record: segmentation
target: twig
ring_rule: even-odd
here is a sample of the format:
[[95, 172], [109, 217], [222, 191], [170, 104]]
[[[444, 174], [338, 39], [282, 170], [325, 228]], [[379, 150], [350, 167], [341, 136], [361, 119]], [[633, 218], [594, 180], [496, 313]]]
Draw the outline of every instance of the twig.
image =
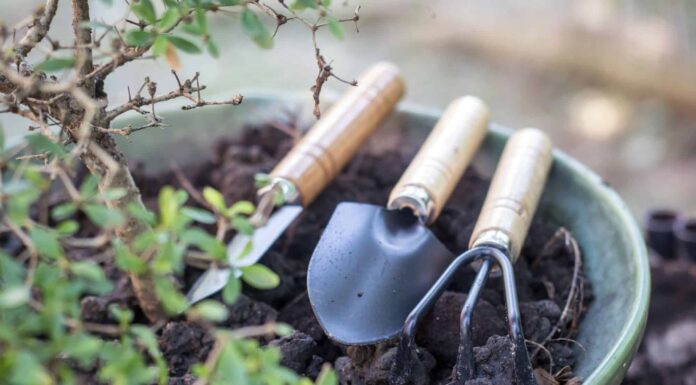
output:
[[59, 0], [47, 0], [46, 3], [40, 11], [40, 17], [36, 19], [33, 26], [29, 28], [24, 36], [20, 41], [18, 45], [19, 46], [18, 51], [21, 56], [25, 56], [45, 37], [48, 32], [53, 19], [56, 13]]

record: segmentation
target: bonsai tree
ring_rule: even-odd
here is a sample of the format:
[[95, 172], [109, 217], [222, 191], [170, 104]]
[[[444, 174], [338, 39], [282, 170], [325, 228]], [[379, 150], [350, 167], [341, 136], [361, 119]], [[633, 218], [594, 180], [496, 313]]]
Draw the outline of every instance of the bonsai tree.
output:
[[[296, 22], [306, 26], [313, 42], [318, 72], [312, 86], [316, 117], [320, 116], [319, 95], [325, 82], [332, 78], [339, 80], [317, 46], [317, 33], [325, 28], [340, 39], [343, 35], [342, 23], [358, 21], [358, 10], [347, 18], [334, 17], [329, 0], [268, 1], [246, 0], [137, 0], [128, 1], [129, 13], [112, 25], [92, 20], [89, 0], [49, 0], [15, 29], [0, 28], [0, 113], [20, 115], [31, 122], [23, 145], [6, 150], [4, 136], [0, 134], [0, 239], [5, 246], [0, 251], [0, 377], [10, 384], [62, 384], [94, 381], [117, 384], [167, 384], [169, 370], [157, 343], [157, 332], [171, 317], [185, 317], [204, 326], [216, 341], [206, 360], [192, 367], [197, 384], [305, 384], [310, 382], [279, 365], [280, 355], [274, 348], [260, 346], [253, 337], [274, 333], [282, 335], [292, 332], [287, 325], [271, 324], [226, 331], [215, 324], [227, 317], [228, 307], [210, 299], [190, 307], [171, 277], [181, 273], [187, 261], [195, 260], [197, 264], [224, 263], [226, 253], [223, 240], [230, 231], [254, 231], [246, 218], [255, 211], [252, 202], [226, 202], [220, 192], [208, 186], [200, 192], [163, 188], [159, 193], [157, 213], [146, 209], [125, 157], [114, 141], [114, 135], [134, 136], [138, 131], [166, 124], [155, 109], [157, 103], [180, 98], [188, 101], [183, 110], [216, 105], [236, 105], [243, 102], [243, 95], [235, 95], [226, 100], [212, 101], [202, 98], [205, 87], [198, 72], [188, 79], [179, 75], [181, 54], [209, 54], [216, 57], [220, 49], [207, 21], [215, 14], [235, 15], [243, 32], [261, 48], [271, 48], [274, 37], [285, 23]], [[88, 294], [104, 294], [114, 289], [99, 262], [107, 258], [127, 273], [140, 309], [148, 322], [134, 322], [134, 308], [111, 307], [112, 324], [91, 323], [82, 320], [80, 300]], [[130, 93], [127, 103], [109, 107], [104, 86], [113, 72], [140, 60], [164, 60], [170, 67], [178, 87], [163, 92], [148, 77]], [[276, 287], [279, 277], [259, 263], [242, 269], [230, 279], [223, 293], [224, 303], [233, 304], [241, 290], [240, 279], [260, 289]], [[51, 26], [59, 6], [71, 8], [72, 42], [51, 38]], [[127, 112], [143, 115], [142, 126], [114, 126], [114, 120]], [[78, 218], [87, 217], [100, 231], [84, 237]], [[335, 375], [326, 367], [316, 380], [323, 385], [335, 383]], [[81, 162], [90, 174], [78, 184], [74, 167]], [[78, 260], [66, 253], [71, 247], [87, 250], [87, 256]], [[59, 188], [67, 198], [56, 204], [47, 200]], [[39, 50], [41, 59], [31, 63], [28, 54]], [[189, 196], [193, 194], [203, 209], [188, 204]], [[200, 225], [216, 228], [211, 234]]]

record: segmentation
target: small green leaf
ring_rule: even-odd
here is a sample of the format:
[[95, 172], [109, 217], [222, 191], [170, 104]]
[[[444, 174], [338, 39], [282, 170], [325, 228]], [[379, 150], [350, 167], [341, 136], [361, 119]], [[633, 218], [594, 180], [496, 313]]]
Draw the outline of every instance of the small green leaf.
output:
[[132, 311], [126, 308], [123, 308], [115, 304], [111, 304], [109, 307], [109, 311], [114, 317], [122, 326], [126, 326], [132, 322], [134, 315]]
[[231, 274], [229, 279], [222, 292], [222, 296], [224, 303], [231, 304], [235, 303], [241, 293], [241, 283], [238, 277], [233, 274]]
[[165, 186], [160, 191], [158, 198], [161, 224], [165, 227], [171, 227], [175, 224], [178, 213], [179, 206], [174, 189], [170, 186]]
[[198, 222], [206, 224], [212, 224], [216, 223], [216, 219], [215, 215], [205, 210], [197, 208], [191, 207], [184, 207], [181, 209], [181, 213]]
[[229, 218], [239, 215], [250, 215], [254, 213], [255, 207], [253, 203], [249, 201], [238, 201], [225, 211], [225, 216]]
[[167, 38], [166, 35], [158, 35], [155, 39], [152, 46], [152, 52], [154, 56], [159, 57], [163, 55], [166, 51], [168, 46], [171, 44]]
[[127, 190], [124, 188], [110, 188], [104, 192], [100, 195], [101, 199], [108, 201], [121, 199], [122, 198], [127, 194]]
[[147, 265], [142, 259], [137, 256], [132, 254], [128, 249], [122, 242], [119, 241], [114, 243], [115, 252], [116, 258], [116, 265], [120, 268], [128, 272], [137, 274], [141, 274], [147, 271]]
[[155, 24], [157, 21], [156, 13], [153, 5], [150, 0], [139, 0], [131, 5], [131, 9], [138, 17], [140, 19], [150, 24]]
[[223, 213], [226, 209], [226, 204], [224, 198], [221, 193], [217, 190], [211, 187], [205, 187], [203, 190], [203, 196], [206, 201], [216, 210]]
[[39, 152], [46, 152], [60, 156], [66, 155], [66, 153], [63, 147], [46, 136], [40, 133], [32, 134], [25, 137], [26, 140], [30, 145], [33, 149]]
[[79, 229], [79, 225], [77, 221], [73, 220], [67, 220], [59, 223], [55, 228], [59, 235], [64, 236], [71, 236], [75, 234]]
[[149, 45], [152, 41], [152, 35], [150, 32], [138, 29], [132, 29], [127, 32], [125, 36], [125, 40], [128, 45], [137, 47]]
[[175, 26], [180, 16], [178, 7], [169, 7], [164, 13], [158, 23], [159, 28], [166, 31]]
[[242, 274], [242, 279], [249, 285], [259, 289], [271, 289], [276, 287], [280, 284], [280, 279], [278, 275], [267, 267], [260, 264], [255, 264], [253, 265], [241, 268]]
[[68, 202], [66, 203], [60, 204], [56, 206], [51, 209], [51, 215], [53, 219], [58, 220], [62, 220], [71, 216], [76, 212], [77, 206], [74, 202]]
[[151, 225], [155, 225], [156, 221], [156, 215], [150, 211], [144, 206], [141, 204], [135, 203], [131, 203], [127, 206], [128, 214], [135, 218]]
[[204, 9], [200, 8], [198, 8], [195, 15], [195, 20], [199, 27], [203, 35], [208, 33], [208, 24], [206, 14]]
[[122, 225], [125, 219], [121, 213], [117, 210], [100, 204], [88, 204], [83, 207], [83, 211], [87, 214], [88, 218], [95, 224], [103, 228], [116, 228]]
[[329, 31], [339, 40], [343, 40], [344, 38], [344, 31], [343, 26], [339, 23], [337, 19], [333, 18], [334, 17], [327, 16], [326, 20], [327, 20]]
[[272, 179], [270, 175], [265, 173], [256, 173], [254, 176], [255, 186], [258, 188], [262, 188], [270, 184]]
[[253, 234], [255, 228], [247, 218], [239, 216], [234, 216], [231, 221], [232, 227], [240, 233], [247, 235]]
[[197, 54], [201, 53], [201, 49], [198, 46], [186, 39], [178, 36], [167, 35], [167, 39], [177, 48], [182, 51], [191, 54]]
[[272, 37], [266, 28], [261, 22], [255, 13], [246, 7], [242, 13], [242, 27], [245, 33], [261, 48], [271, 48], [273, 45]]
[[92, 28], [97, 29], [101, 28], [106, 29], [111, 29], [114, 27], [111, 25], [106, 23], [95, 21], [84, 21], [80, 23], [80, 28], [87, 29]]
[[90, 174], [85, 178], [80, 187], [80, 195], [85, 201], [97, 194], [98, 179], [94, 176]]
[[56, 234], [48, 230], [38, 226], [33, 226], [29, 231], [29, 235], [35, 247], [40, 254], [48, 257], [57, 259], [64, 255], [63, 249], [58, 240]]
[[218, 58], [220, 55], [219, 49], [216, 43], [212, 39], [208, 41], [207, 45], [207, 49], [210, 55], [214, 57], [214, 58]]
[[90, 281], [98, 282], [105, 281], [106, 277], [101, 267], [95, 263], [91, 261], [78, 261], [70, 264], [70, 269], [72, 273], [79, 277], [84, 278]]
[[325, 7], [329, 7], [331, 3], [331, 0], [322, 0], [322, 5]]
[[316, 0], [295, 0], [295, 2], [291, 5], [291, 9], [296, 11], [300, 11], [308, 8], [312, 9], [316, 9], [318, 6]]
[[28, 302], [30, 298], [30, 291], [28, 287], [24, 286], [13, 286], [0, 290], [0, 309], [5, 309], [17, 307], [22, 305]]
[[316, 381], [316, 385], [338, 385], [338, 380], [335, 371], [331, 369], [331, 366], [327, 364], [324, 364], [319, 375], [318, 376]]
[[220, 0], [220, 5], [225, 6], [235, 6], [241, 4], [240, 0]]
[[48, 72], [52, 72], [70, 68], [75, 64], [75, 58], [51, 58], [39, 64], [34, 69], [38, 71]]
[[283, 337], [287, 336], [292, 335], [295, 331], [293, 327], [285, 323], [276, 323], [275, 326], [275, 332], [278, 336]]
[[173, 284], [167, 276], [157, 276], [155, 279], [155, 291], [163, 306], [165, 311], [170, 314], [178, 314], [185, 310], [188, 306], [187, 300]]
[[183, 243], [192, 245], [197, 247], [213, 258], [220, 260], [224, 260], [226, 258], [227, 250], [226, 246], [220, 241], [206, 232], [198, 228], [190, 228], [181, 235], [181, 240]]
[[229, 313], [227, 308], [223, 305], [216, 301], [210, 300], [206, 300], [199, 303], [194, 306], [193, 310], [197, 313], [203, 318], [209, 321], [215, 322], [219, 322], [223, 321], [228, 318]]

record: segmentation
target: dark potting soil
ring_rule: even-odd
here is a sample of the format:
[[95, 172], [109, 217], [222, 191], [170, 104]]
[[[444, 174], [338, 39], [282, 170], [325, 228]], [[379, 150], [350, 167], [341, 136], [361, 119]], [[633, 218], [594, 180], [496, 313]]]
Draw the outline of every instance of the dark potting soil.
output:
[[[313, 315], [306, 293], [306, 270], [308, 261], [324, 227], [337, 203], [344, 201], [365, 202], [382, 206], [413, 154], [400, 151], [373, 153], [365, 150], [354, 159], [264, 257], [261, 261], [281, 276], [281, 286], [272, 290], [256, 290], [244, 286], [242, 297], [231, 307], [230, 318], [223, 323], [231, 328], [276, 321], [288, 323], [297, 330], [292, 336], [264, 342], [279, 348], [283, 356], [282, 364], [302, 374], [315, 378], [324, 362], [332, 363], [337, 371], [342, 385], [379, 385], [388, 383], [389, 372], [394, 360], [396, 341], [365, 347], [348, 347], [336, 345], [326, 337]], [[590, 285], [583, 279], [582, 268], [570, 234], [536, 217], [516, 269], [517, 284], [524, 327], [530, 353], [540, 378], [552, 378], [542, 383], [578, 383], [572, 373], [577, 348], [572, 340], [587, 305], [592, 298]], [[145, 167], [135, 166], [135, 177], [147, 205], [154, 210], [158, 191], [164, 184], [179, 186], [182, 174], [197, 190], [209, 185], [220, 190], [229, 202], [255, 199], [254, 174], [269, 171], [293, 144], [292, 138], [281, 130], [265, 127], [247, 129], [241, 138], [218, 141], [214, 150], [214, 159], [205, 165], [182, 167], [177, 178], [174, 171], [155, 175], [149, 174]], [[414, 369], [414, 384], [448, 384], [456, 358], [460, 312], [474, 274], [472, 268], [463, 270], [420, 327], [417, 339], [420, 360]], [[477, 306], [473, 321], [477, 378], [467, 384], [515, 384], [511, 345], [506, 333], [505, 307], [501, 281], [491, 278]], [[432, 230], [451, 250], [462, 251], [466, 248], [489, 182], [471, 169], [466, 172]], [[160, 333], [160, 345], [170, 367], [171, 384], [189, 384], [194, 381], [189, 371], [192, 363], [205, 359], [213, 340], [196, 324], [175, 320], [165, 326]], [[110, 297], [91, 297], [83, 299], [83, 316], [93, 322], [111, 322], [107, 309], [109, 303], [116, 302], [128, 307], [137, 307], [127, 280], [114, 269], [109, 272], [119, 287]], [[188, 289], [202, 271], [188, 267], [181, 283], [184, 290]], [[559, 322], [562, 312], [567, 307], [567, 322]], [[571, 292], [576, 294], [568, 301]]]

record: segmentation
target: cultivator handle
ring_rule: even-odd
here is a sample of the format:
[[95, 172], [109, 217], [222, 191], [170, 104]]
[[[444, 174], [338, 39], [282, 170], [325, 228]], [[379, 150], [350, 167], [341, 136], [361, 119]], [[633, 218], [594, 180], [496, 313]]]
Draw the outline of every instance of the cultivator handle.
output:
[[477, 150], [485, 136], [488, 124], [489, 112], [484, 102], [474, 96], [465, 96], [451, 102], [391, 193], [388, 204], [389, 209], [411, 208], [424, 225], [430, 224], [436, 219]]
[[274, 169], [271, 173], [272, 177], [285, 179], [293, 183], [298, 192], [302, 205], [307, 207], [348, 162], [363, 145], [367, 139], [391, 112], [404, 93], [405, 86], [397, 67], [390, 63], [382, 62], [372, 66], [359, 77], [358, 85], [349, 89], [316, 123]]
[[540, 198], [552, 161], [552, 143], [544, 133], [536, 129], [529, 128], [518, 131], [511, 136], [503, 151], [470, 241], [470, 247], [493, 243], [506, 249], [513, 262], [518, 258]]

